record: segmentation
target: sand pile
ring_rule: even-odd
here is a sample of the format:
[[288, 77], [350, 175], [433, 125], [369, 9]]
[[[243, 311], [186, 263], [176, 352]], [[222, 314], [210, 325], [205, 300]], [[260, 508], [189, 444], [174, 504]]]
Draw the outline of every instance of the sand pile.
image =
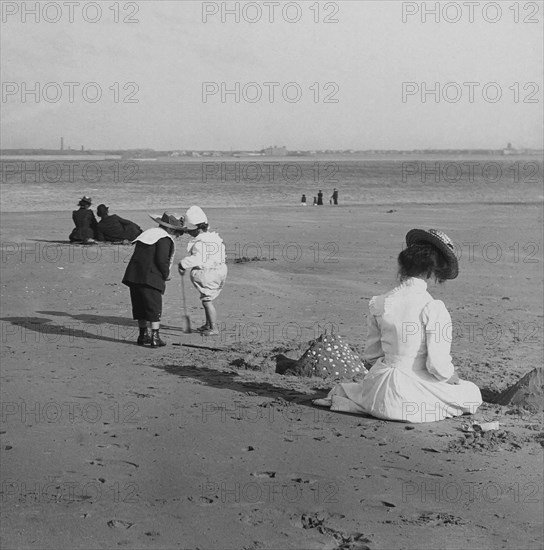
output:
[[544, 410], [544, 386], [543, 367], [537, 367], [524, 376], [516, 383], [500, 394], [495, 400], [496, 403], [502, 405], [516, 405], [535, 412], [539, 412]]
[[296, 361], [281, 357], [276, 370], [279, 374], [288, 374], [309, 377], [344, 379], [363, 376], [368, 372], [360, 358], [339, 335], [324, 333], [312, 342], [310, 346], [300, 359]]

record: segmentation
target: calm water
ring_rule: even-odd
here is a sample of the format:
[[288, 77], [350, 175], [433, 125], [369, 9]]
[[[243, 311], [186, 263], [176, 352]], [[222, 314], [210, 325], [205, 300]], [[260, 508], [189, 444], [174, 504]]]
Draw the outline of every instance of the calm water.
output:
[[0, 162], [2, 211], [72, 210], [83, 194], [90, 195], [95, 205], [104, 202], [118, 211], [140, 209], [161, 211], [193, 203], [213, 207], [225, 206], [236, 207], [283, 205], [297, 207], [304, 192], [310, 207], [320, 188], [324, 195], [324, 204], [328, 203], [334, 187], [339, 189], [340, 205], [376, 204], [392, 206], [405, 203], [537, 202], [542, 200], [543, 174], [542, 160], [537, 157], [503, 157], [435, 159], [431, 157], [419, 160], [409, 158], [393, 160], [302, 159], [293, 157], [280, 159], [247, 158], [238, 160], [217, 158], [167, 162], [147, 161], [20, 161]]

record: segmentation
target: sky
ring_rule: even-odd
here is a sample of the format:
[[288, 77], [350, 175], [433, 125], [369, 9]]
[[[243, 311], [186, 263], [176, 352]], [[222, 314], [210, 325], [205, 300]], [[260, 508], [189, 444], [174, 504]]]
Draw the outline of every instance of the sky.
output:
[[67, 147], [93, 149], [153, 148], [158, 150], [213, 149], [259, 149], [272, 145], [285, 146], [290, 150], [346, 149], [503, 148], [509, 142], [517, 148], [543, 148], [543, 100], [543, 2], [399, 2], [395, 0], [214, 2], [195, 2], [186, 0], [17, 2], [3, 1], [0, 39], [1, 148], [59, 148], [61, 135]]

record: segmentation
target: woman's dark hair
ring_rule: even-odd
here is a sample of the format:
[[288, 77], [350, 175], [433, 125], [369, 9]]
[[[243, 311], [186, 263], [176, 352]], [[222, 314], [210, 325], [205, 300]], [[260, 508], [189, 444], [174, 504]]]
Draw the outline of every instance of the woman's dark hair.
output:
[[398, 273], [401, 280], [404, 280], [410, 277], [418, 277], [423, 276], [427, 278], [434, 276], [437, 282], [442, 283], [447, 279], [448, 265], [445, 257], [437, 248], [429, 244], [414, 244], [401, 251], [398, 257], [398, 263], [399, 269]]

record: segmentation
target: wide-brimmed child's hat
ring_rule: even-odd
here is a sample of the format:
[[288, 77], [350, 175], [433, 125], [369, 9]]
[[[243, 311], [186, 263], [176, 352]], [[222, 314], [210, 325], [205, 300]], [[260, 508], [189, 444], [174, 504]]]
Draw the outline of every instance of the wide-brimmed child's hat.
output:
[[168, 212], [164, 212], [162, 217], [155, 216], [149, 215], [155, 222], [164, 227], [177, 230], [184, 230], [184, 221], [182, 216], [179, 220], [174, 214]]
[[191, 230], [196, 229], [198, 225], [203, 224], [207, 224], [208, 220], [206, 215], [202, 209], [198, 206], [192, 206], [186, 211], [185, 218], [185, 224], [187, 229]]
[[447, 263], [447, 270], [444, 276], [447, 279], [455, 279], [459, 273], [457, 256], [455, 254], [455, 250], [453, 242], [444, 232], [434, 229], [425, 230], [421, 229], [411, 229], [406, 236], [406, 242], [408, 246], [419, 244], [430, 244], [436, 247], [443, 255]]

